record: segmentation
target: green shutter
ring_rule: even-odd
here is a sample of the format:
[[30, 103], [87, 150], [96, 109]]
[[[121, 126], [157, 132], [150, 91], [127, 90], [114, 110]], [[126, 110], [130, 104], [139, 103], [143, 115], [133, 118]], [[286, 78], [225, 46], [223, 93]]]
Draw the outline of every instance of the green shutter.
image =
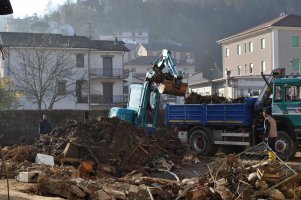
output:
[[292, 47], [299, 47], [299, 36], [292, 36]]
[[299, 59], [292, 59], [292, 69], [295, 70], [299, 70]]

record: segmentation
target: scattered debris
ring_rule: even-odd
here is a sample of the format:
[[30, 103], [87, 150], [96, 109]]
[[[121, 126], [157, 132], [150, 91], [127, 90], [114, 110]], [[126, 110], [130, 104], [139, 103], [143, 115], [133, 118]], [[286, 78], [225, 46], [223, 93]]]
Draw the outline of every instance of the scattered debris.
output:
[[[270, 161], [262, 154], [267, 146], [263, 143], [238, 155], [230, 155], [208, 165], [208, 172], [192, 178], [181, 179], [173, 170], [182, 166], [202, 162], [197, 155], [186, 154], [187, 148], [176, 138], [169, 136], [157, 138], [146, 134], [142, 129], [138, 129], [116, 118], [103, 118], [99, 121], [82, 122], [70, 121], [63, 127], [57, 128], [53, 135], [42, 135], [32, 146], [8, 147], [3, 148], [3, 159], [0, 163], [1, 168], [3, 160], [7, 167], [9, 176], [23, 182], [36, 182], [35, 187], [31, 192], [41, 195], [49, 195], [72, 199], [108, 199], [155, 199], [175, 199], [179, 200], [184, 199], [190, 200], [199, 199], [230, 199], [245, 200], [253, 198], [270, 198], [274, 199], [295, 198], [298, 192], [296, 173], [279, 159]], [[0, 176], [4, 176], [0, 169]], [[156, 173], [157, 177], [150, 175]]]

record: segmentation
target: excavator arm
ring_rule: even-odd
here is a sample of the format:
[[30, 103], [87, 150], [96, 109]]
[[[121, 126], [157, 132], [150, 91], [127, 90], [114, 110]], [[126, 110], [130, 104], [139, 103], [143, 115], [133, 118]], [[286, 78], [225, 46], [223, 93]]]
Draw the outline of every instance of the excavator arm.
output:
[[[185, 95], [188, 84], [181, 81], [182, 79], [182, 75], [181, 77], [176, 69], [176, 62], [173, 56], [171, 51], [164, 49], [163, 51], [162, 49], [162, 53], [160, 56], [156, 61], [152, 68], [147, 71], [145, 81], [149, 81], [155, 83], [156, 83], [160, 93], [173, 95], [178, 96], [183, 96]], [[163, 70], [166, 66], [168, 68], [168, 72], [163, 74]]]

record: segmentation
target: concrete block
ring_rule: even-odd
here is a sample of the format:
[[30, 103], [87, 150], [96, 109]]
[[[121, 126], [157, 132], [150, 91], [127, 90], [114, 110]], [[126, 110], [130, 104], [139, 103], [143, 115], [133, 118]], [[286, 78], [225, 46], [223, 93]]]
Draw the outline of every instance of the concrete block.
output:
[[38, 176], [42, 173], [39, 171], [34, 171], [32, 172], [19, 172], [18, 176], [16, 178], [17, 181], [21, 182], [32, 183], [36, 183], [37, 181]]
[[97, 199], [100, 200], [112, 200], [112, 197], [110, 196], [105, 192], [101, 190], [100, 190], [98, 191], [97, 192]]
[[139, 187], [135, 185], [131, 185], [128, 191], [130, 193], [132, 193], [137, 194], [139, 191]]
[[53, 156], [49, 156], [49, 155], [37, 153], [35, 160], [35, 163], [40, 164], [48, 165], [53, 166], [54, 166], [54, 158]]

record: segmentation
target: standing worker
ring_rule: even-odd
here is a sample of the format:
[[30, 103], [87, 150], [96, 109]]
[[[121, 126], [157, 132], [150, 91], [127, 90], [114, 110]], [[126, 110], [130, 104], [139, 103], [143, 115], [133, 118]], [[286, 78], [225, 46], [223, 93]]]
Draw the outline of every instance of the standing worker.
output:
[[264, 124], [264, 136], [267, 142], [269, 147], [275, 152], [276, 152], [275, 145], [278, 134], [277, 133], [277, 124], [275, 120], [271, 116], [271, 110], [270, 108], [266, 108], [263, 110]]
[[39, 122], [39, 134], [50, 134], [51, 132], [51, 128], [47, 118], [48, 118], [46, 114], [43, 114], [43, 120]]

